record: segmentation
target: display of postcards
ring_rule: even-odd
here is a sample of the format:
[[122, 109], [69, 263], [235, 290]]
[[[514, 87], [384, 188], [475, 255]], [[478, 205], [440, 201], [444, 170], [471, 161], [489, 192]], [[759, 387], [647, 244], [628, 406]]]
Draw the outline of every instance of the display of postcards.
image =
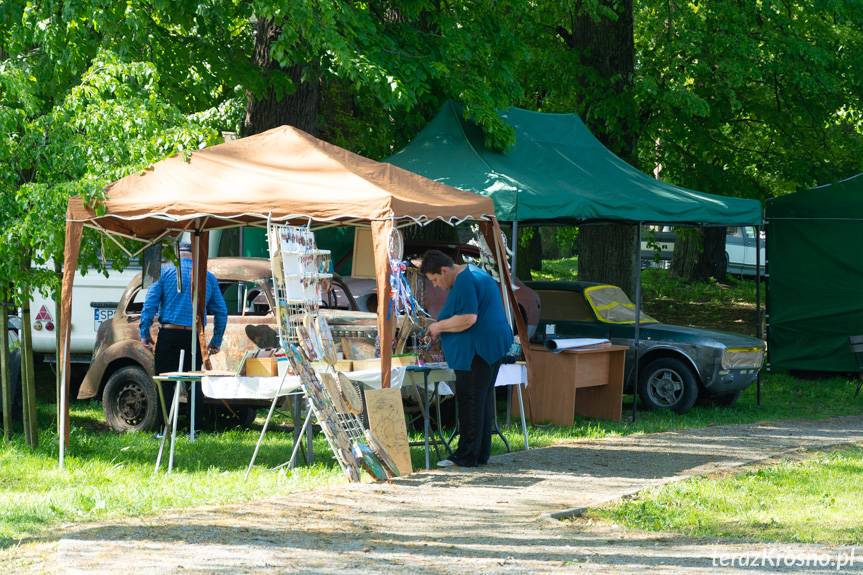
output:
[[357, 441], [353, 446], [353, 450], [354, 454], [362, 463], [363, 468], [370, 474], [372, 478], [379, 481], [388, 479], [388, 474], [384, 466], [371, 449], [367, 446]]
[[319, 361], [324, 359], [323, 345], [318, 332], [316, 324], [311, 313], [306, 313], [303, 317], [303, 325], [308, 333], [312, 345], [315, 349], [315, 353]]
[[307, 359], [311, 362], [316, 362], [322, 359], [319, 354], [319, 345], [317, 346], [313, 343], [311, 335], [304, 325], [295, 326], [297, 336]]
[[330, 274], [331, 254], [329, 250], [318, 250], [316, 253], [316, 259], [315, 266], [316, 270], [319, 275]]
[[350, 482], [360, 482], [360, 476], [359, 467], [352, 465], [345, 465], [344, 471]]

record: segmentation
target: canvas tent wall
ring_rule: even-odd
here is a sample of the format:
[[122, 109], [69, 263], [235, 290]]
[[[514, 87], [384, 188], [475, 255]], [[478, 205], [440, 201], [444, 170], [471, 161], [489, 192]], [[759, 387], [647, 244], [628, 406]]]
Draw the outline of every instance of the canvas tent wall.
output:
[[767, 234], [767, 267], [769, 286], [767, 293], [768, 360], [770, 368], [836, 372], [850, 372], [858, 370], [848, 344], [848, 335], [863, 335], [863, 252], [860, 248], [860, 239], [863, 235], [863, 174], [835, 183], [767, 200], [766, 208]]
[[624, 162], [599, 142], [576, 114], [552, 114], [533, 112], [513, 107], [501, 112], [503, 118], [516, 131], [515, 145], [505, 154], [485, 148], [481, 127], [463, 117], [464, 106], [448, 100], [432, 121], [404, 148], [384, 161], [445, 184], [494, 199], [497, 220], [542, 225], [566, 224], [573, 225], [588, 222], [646, 223], [707, 226], [762, 225], [762, 209], [759, 201], [701, 193], [675, 186], [649, 176]]
[[[391, 165], [378, 163], [317, 139], [298, 129], [284, 126], [263, 133], [193, 152], [188, 159], [178, 155], [159, 162], [145, 171], [119, 180], [106, 188], [107, 199], [98, 211], [75, 196], [68, 201], [65, 266], [62, 293], [61, 343], [69, 329], [71, 290], [84, 226], [95, 228], [111, 237], [132, 238], [152, 243], [188, 231], [201, 240], [196, 256], [203, 276], [206, 270], [208, 231], [239, 226], [265, 227], [269, 218], [272, 223], [368, 226], [372, 230], [378, 291], [382, 299], [378, 321], [382, 341], [392, 341], [392, 325], [384, 318], [389, 305], [388, 264], [386, 239], [390, 227], [427, 223], [437, 219], [453, 223], [478, 219], [489, 244], [504, 254], [492, 201], [427, 179]], [[390, 374], [390, 349], [382, 347], [382, 377], [386, 388]], [[503, 265], [504, 283], [510, 303], [515, 304], [507, 268]], [[527, 333], [521, 317], [516, 313], [517, 328]], [[68, 352], [61, 346], [63, 357], [68, 364]], [[68, 416], [65, 434], [68, 438]]]

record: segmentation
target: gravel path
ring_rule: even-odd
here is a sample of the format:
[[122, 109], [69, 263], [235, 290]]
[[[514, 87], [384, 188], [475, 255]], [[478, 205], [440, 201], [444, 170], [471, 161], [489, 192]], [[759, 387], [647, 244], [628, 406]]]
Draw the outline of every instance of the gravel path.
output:
[[[723, 539], [696, 539], [667, 534], [645, 533], [558, 519], [576, 516], [578, 510], [632, 494], [646, 487], [812, 449], [863, 441], [863, 416], [821, 420], [800, 420], [752, 425], [719, 426], [657, 434], [575, 441], [571, 444], [497, 456], [483, 470], [448, 469], [425, 472], [384, 484], [354, 484], [249, 503], [179, 511], [139, 520], [124, 520], [96, 526], [73, 526], [58, 540], [30, 544], [0, 553], [0, 573], [164, 574], [169, 573], [329, 573], [516, 574], [559, 573], [632, 574], [649, 572], [674, 575], [705, 573], [863, 573], [863, 551], [852, 548], [758, 543]], [[853, 559], [855, 565], [836, 565]]]

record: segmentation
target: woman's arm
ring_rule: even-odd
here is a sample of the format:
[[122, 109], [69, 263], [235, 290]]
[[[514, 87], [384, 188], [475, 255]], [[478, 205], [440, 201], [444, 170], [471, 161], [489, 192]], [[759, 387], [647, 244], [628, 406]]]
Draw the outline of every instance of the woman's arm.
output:
[[428, 332], [434, 339], [438, 338], [440, 333], [445, 332], [461, 332], [467, 330], [477, 322], [477, 314], [462, 314], [452, 316], [447, 319], [433, 323], [428, 326]]

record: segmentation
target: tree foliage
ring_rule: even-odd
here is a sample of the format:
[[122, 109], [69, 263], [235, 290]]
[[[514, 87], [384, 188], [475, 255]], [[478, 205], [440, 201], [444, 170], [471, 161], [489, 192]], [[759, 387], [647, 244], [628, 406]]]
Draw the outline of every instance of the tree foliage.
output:
[[652, 0], [640, 3], [637, 15], [637, 49], [642, 66], [636, 79], [644, 126], [639, 153], [645, 167], [662, 165], [661, 176], [676, 184], [711, 193], [761, 199], [849, 176], [861, 170], [861, 113], [863, 106], [863, 4], [858, 0], [701, 1], [678, 3]]

